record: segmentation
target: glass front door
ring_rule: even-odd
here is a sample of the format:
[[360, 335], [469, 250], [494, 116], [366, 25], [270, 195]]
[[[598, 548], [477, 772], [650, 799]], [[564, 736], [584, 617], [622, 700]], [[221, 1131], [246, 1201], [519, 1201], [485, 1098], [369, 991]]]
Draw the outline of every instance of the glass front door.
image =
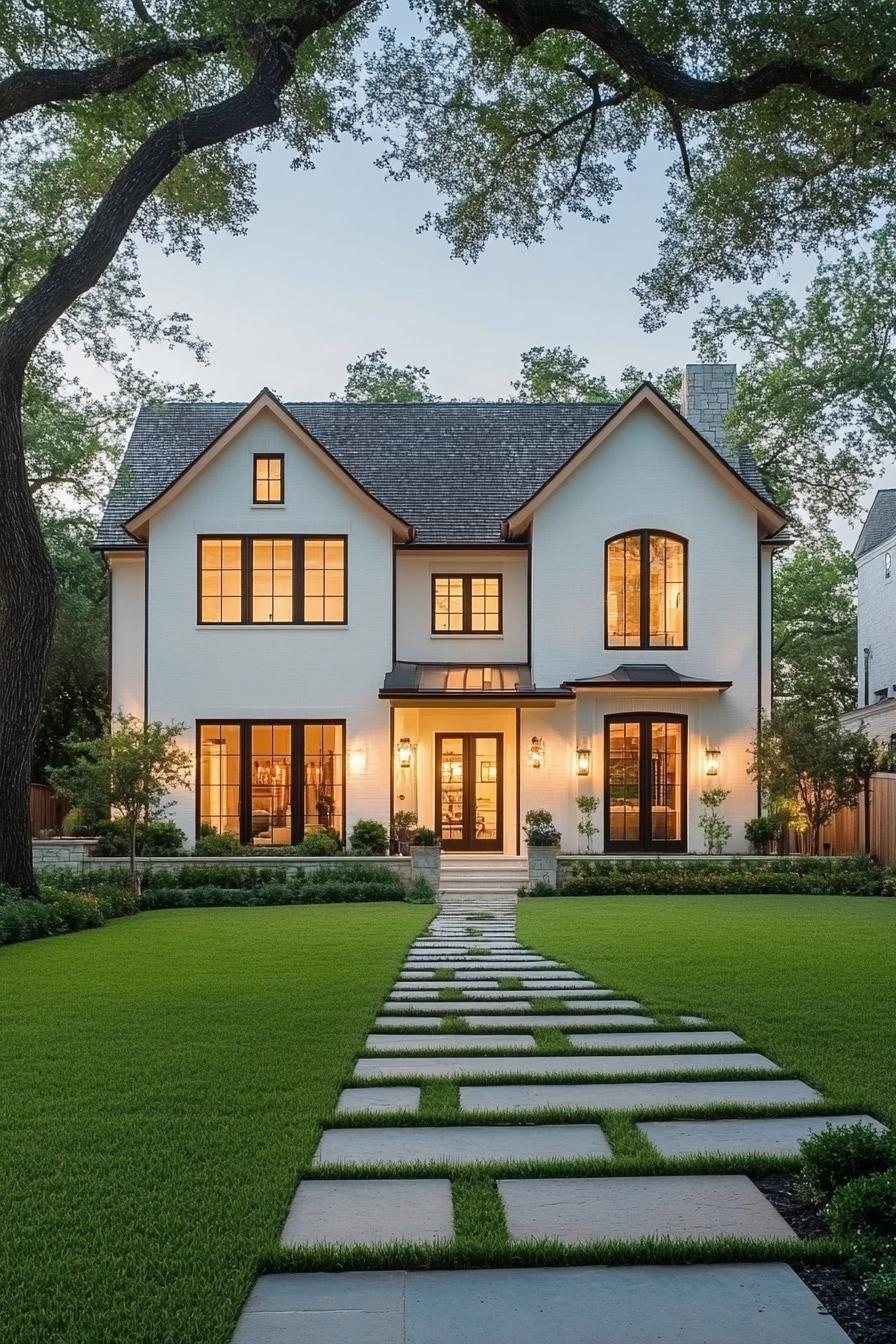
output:
[[443, 848], [447, 850], [501, 850], [503, 846], [503, 734], [436, 734], [436, 817]]
[[606, 850], [683, 852], [686, 847], [685, 810], [686, 788], [685, 782], [687, 723], [685, 716], [663, 717], [642, 714], [607, 717], [605, 724], [605, 832]]

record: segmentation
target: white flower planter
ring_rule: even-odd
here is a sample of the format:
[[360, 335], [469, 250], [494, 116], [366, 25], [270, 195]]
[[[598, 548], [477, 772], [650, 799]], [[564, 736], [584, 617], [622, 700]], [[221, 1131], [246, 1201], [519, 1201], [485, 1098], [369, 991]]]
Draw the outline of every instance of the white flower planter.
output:
[[545, 883], [551, 887], [556, 888], [557, 882], [557, 869], [559, 850], [559, 845], [550, 845], [544, 846], [527, 844], [529, 879], [530, 888], [538, 883]]

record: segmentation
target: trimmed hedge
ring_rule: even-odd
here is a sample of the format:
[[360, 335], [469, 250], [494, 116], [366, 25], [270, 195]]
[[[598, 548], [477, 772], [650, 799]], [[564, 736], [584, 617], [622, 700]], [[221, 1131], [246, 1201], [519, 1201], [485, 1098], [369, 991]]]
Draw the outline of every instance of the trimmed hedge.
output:
[[102, 883], [87, 891], [68, 891], [49, 886], [42, 888], [40, 900], [21, 899], [17, 895], [9, 896], [9, 887], [0, 894], [0, 946], [65, 933], [100, 927], [109, 919], [137, 913], [140, 906], [134, 893], [115, 884]]
[[144, 891], [141, 903], [142, 909], [236, 906], [294, 905], [326, 903], [358, 903], [406, 900], [408, 890], [400, 883], [390, 886], [380, 883], [288, 883], [266, 882], [254, 888], [228, 888], [212, 885], [192, 886], [185, 888], [154, 886]]
[[301, 870], [290, 874], [288, 864], [271, 864], [262, 866], [214, 864], [190, 864], [177, 869], [170, 867], [155, 869], [147, 868], [143, 875], [144, 891], [161, 887], [185, 889], [204, 887], [250, 890], [271, 885], [291, 887], [375, 885], [404, 893], [405, 889], [397, 874], [385, 866], [358, 862], [327, 865], [307, 872]]
[[811, 857], [759, 860], [705, 860], [669, 861], [664, 859], [576, 861], [566, 875], [564, 868], [555, 894], [565, 896], [587, 896], [605, 894], [841, 894], [860, 896], [896, 896], [896, 871], [881, 866], [867, 855], [826, 859]]

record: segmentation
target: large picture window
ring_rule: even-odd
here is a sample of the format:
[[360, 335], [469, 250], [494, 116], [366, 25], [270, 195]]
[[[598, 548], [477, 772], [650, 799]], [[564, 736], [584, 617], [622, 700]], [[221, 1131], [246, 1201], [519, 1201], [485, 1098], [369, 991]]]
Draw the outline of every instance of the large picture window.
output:
[[200, 624], [345, 624], [347, 619], [347, 539], [343, 536], [272, 536], [199, 537], [198, 558], [198, 620]]
[[687, 542], [682, 538], [669, 534], [643, 530], [613, 538], [606, 543], [605, 582], [605, 613], [606, 647], [611, 648], [683, 648], [686, 644], [686, 582]]
[[197, 724], [197, 827], [236, 837], [243, 843], [261, 848], [299, 843], [305, 835], [329, 828], [345, 839], [344, 725], [343, 721], [236, 721]]
[[434, 575], [432, 583], [432, 632], [436, 634], [463, 634], [502, 633], [502, 575], [492, 575]]

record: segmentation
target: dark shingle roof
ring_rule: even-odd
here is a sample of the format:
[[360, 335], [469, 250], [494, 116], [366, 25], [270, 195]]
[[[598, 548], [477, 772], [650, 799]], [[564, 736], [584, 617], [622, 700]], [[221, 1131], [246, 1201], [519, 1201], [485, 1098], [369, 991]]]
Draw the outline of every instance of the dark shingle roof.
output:
[[[389, 403], [284, 403], [286, 408], [371, 495], [415, 527], [416, 541], [431, 544], [500, 543], [502, 519], [520, 507], [618, 408], [615, 404], [574, 403], [544, 404], [456, 402], [391, 404]], [[97, 546], [124, 547], [136, 545], [121, 524], [152, 502], [245, 408], [244, 403], [175, 403], [141, 408], [96, 537]], [[768, 499], [752, 454], [741, 453], [738, 472], [752, 489]]]
[[882, 489], [877, 492], [854, 549], [853, 556], [857, 558], [870, 551], [896, 533], [896, 489]]

